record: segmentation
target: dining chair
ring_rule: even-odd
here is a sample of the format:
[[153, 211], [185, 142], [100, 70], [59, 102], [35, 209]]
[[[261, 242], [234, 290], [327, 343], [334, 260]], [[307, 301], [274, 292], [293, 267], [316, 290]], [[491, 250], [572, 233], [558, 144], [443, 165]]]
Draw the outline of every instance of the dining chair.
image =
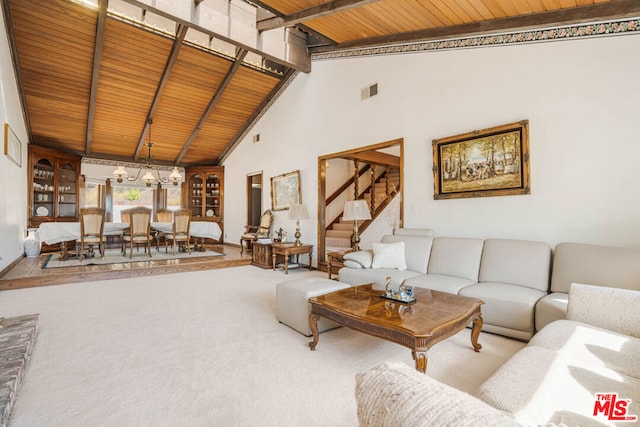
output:
[[172, 226], [172, 233], [165, 233], [165, 250], [168, 254], [168, 244], [170, 240], [173, 247], [173, 254], [176, 255], [176, 246], [181, 242], [185, 247], [189, 254], [191, 254], [190, 245], [190, 227], [192, 212], [190, 209], [180, 209], [175, 211], [174, 212]]
[[152, 210], [145, 207], [137, 207], [129, 210], [130, 215], [129, 222], [129, 233], [123, 236], [123, 252], [126, 257], [126, 243], [129, 242], [130, 252], [130, 258], [132, 258], [133, 248], [133, 244], [146, 244], [146, 250], [150, 258], [152, 256], [150, 248], [151, 239], [150, 226]]
[[82, 208], [80, 211], [80, 232], [79, 255], [80, 261], [83, 261], [85, 250], [85, 245], [87, 245], [90, 254], [94, 255], [93, 247], [97, 244], [102, 258], [104, 258], [105, 243], [106, 239], [104, 235], [104, 228], [105, 210], [101, 208]]
[[[156, 209], [156, 218], [155, 222], [171, 223], [173, 219], [173, 211], [169, 209], [164, 208]], [[155, 231], [156, 246], [158, 253], [159, 251], [160, 239], [165, 237], [166, 233], [158, 230]]]

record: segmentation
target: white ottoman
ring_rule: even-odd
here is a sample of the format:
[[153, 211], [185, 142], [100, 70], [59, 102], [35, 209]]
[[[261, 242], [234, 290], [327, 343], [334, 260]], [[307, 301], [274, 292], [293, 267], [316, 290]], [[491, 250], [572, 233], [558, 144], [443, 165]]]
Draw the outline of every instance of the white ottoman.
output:
[[[324, 278], [308, 278], [278, 283], [276, 286], [276, 313], [278, 321], [291, 327], [306, 336], [311, 336], [312, 332], [309, 326], [309, 318], [311, 307], [307, 300], [312, 297], [325, 294], [350, 287], [348, 284]], [[317, 324], [318, 328], [318, 333], [341, 326], [339, 324], [321, 317]]]

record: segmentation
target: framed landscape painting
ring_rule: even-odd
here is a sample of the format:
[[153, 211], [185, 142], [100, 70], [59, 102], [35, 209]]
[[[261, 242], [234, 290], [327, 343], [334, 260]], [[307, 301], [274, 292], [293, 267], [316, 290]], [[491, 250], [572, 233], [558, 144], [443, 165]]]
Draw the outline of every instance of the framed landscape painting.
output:
[[512, 195], [530, 194], [529, 136], [528, 119], [518, 122], [433, 140], [434, 199], [444, 199]]
[[271, 188], [272, 210], [284, 210], [289, 209], [290, 205], [301, 203], [300, 176], [299, 170], [298, 170], [277, 176], [271, 178]]

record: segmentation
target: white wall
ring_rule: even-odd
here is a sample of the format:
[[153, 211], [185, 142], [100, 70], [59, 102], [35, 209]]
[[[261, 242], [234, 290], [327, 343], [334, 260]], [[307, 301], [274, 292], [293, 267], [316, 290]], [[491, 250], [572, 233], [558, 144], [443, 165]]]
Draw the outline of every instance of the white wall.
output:
[[[637, 185], [640, 159], [640, 35], [621, 36], [459, 50], [438, 51], [401, 55], [316, 61], [310, 75], [300, 74], [225, 162], [225, 211], [242, 213], [246, 212], [244, 185], [247, 172], [263, 169], [265, 178], [264, 206], [270, 206], [268, 178], [292, 170], [301, 169], [302, 197], [313, 216], [317, 206], [317, 156], [403, 137], [405, 174], [404, 203], [405, 227], [431, 227], [439, 236], [522, 238], [555, 243], [569, 241], [624, 246], [640, 246], [640, 192]], [[469, 131], [529, 119], [530, 123], [531, 195], [448, 200], [433, 200], [432, 140]], [[237, 241], [243, 229], [245, 214], [225, 216], [225, 231], [230, 242]], [[302, 241], [317, 244], [317, 223], [313, 220], [302, 222]], [[360, 89], [377, 81], [380, 95], [360, 101]], [[294, 222], [286, 220], [286, 213], [276, 212], [275, 224], [293, 232]], [[261, 133], [261, 142], [252, 144], [251, 135]]]
[[[0, 185], [2, 189], [0, 193], [0, 258], [0, 272], [15, 260], [23, 255], [23, 241], [27, 224], [27, 144], [28, 140], [20, 103], [5, 26], [4, 17], [0, 17], [0, 125], [2, 129], [2, 151], [0, 155]], [[19, 167], [4, 155], [4, 123], [9, 123], [14, 132], [22, 142], [22, 167]]]

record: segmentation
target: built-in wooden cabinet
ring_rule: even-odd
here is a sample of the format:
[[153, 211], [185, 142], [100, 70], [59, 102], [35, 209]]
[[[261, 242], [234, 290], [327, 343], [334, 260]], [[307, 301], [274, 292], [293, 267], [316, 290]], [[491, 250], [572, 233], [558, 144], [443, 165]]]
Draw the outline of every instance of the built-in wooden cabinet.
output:
[[203, 167], [199, 166], [195, 167], [187, 168], [185, 172], [185, 180], [183, 190], [183, 205], [192, 212], [192, 221], [212, 221], [217, 222], [223, 231], [224, 205], [224, 166], [213, 166]]
[[29, 206], [28, 221], [30, 227], [38, 227], [42, 222], [59, 221], [78, 221], [79, 215], [80, 173], [81, 157], [57, 151], [52, 149], [30, 145], [29, 150]]

